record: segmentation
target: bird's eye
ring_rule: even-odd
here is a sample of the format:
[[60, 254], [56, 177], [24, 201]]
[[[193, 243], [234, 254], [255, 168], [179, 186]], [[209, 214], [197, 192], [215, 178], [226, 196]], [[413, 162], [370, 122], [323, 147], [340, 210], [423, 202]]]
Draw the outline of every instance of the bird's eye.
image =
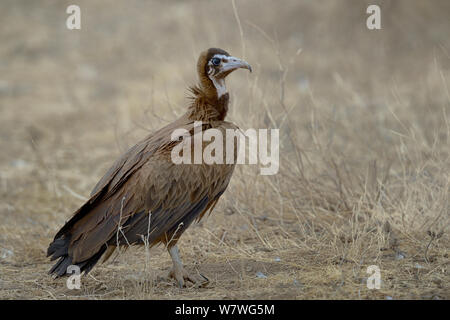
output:
[[218, 58], [214, 58], [210, 61], [212, 61], [213, 65], [218, 66], [219, 65], [221, 60]]

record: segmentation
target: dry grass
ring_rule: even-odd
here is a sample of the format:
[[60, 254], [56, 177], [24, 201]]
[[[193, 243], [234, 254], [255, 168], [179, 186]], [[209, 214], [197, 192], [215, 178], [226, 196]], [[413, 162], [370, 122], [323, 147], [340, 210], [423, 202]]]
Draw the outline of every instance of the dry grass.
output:
[[[13, 1], [0, 2], [0, 95], [0, 298], [7, 299], [178, 299], [182, 298], [373, 299], [449, 299], [450, 133], [450, 26], [448, 1], [381, 1], [383, 30], [371, 32], [365, 28], [365, 1], [343, 1], [236, 1], [235, 10], [231, 1], [187, 1], [178, 3], [131, 1], [112, 4], [108, 1], [77, 1], [82, 9], [82, 31], [65, 30], [67, 1]], [[216, 45], [248, 60], [256, 70], [250, 75], [237, 71], [228, 81], [232, 102], [229, 119], [243, 128], [280, 128], [281, 145], [280, 174], [260, 177], [257, 166], [238, 166], [230, 186], [211, 217], [190, 228], [183, 236], [179, 246], [186, 268], [209, 276], [210, 284], [204, 288], [179, 289], [165, 277], [172, 263], [164, 249], [133, 248], [121, 253], [112, 263], [98, 266], [82, 282], [82, 290], [67, 290], [64, 280], [52, 280], [46, 273], [52, 264], [44, 255], [54, 233], [73, 213], [116, 157], [140, 138], [184, 112], [187, 85], [195, 82], [194, 64], [199, 51]], [[367, 265], [379, 265], [383, 284], [380, 290], [368, 290], [365, 283]], [[259, 271], [267, 278], [256, 277]]]

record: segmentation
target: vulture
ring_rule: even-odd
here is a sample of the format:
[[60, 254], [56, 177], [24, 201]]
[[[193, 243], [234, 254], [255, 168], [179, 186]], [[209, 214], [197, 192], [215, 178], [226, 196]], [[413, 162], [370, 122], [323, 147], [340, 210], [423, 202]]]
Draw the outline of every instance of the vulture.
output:
[[[174, 163], [171, 157], [171, 151], [187, 137], [194, 138], [195, 130], [205, 131], [213, 128], [225, 133], [227, 129], [239, 129], [235, 125], [224, 120], [228, 110], [229, 96], [225, 84], [225, 77], [236, 69], [243, 68], [252, 71], [251, 66], [243, 60], [232, 56], [222, 49], [210, 48], [200, 54], [197, 64], [198, 84], [190, 88], [191, 99], [185, 114], [175, 121], [150, 134], [119, 157], [92, 190], [90, 197], [73, 215], [57, 233], [48, 248], [47, 255], [52, 261], [58, 259], [49, 272], [56, 278], [67, 275], [67, 267], [76, 265], [82, 273], [87, 274], [102, 257], [104, 263], [118, 247], [127, 247], [131, 245], [146, 245], [150, 247], [162, 243], [167, 249], [174, 265], [168, 275], [181, 287], [185, 286], [187, 281], [195, 283], [208, 282], [207, 277], [187, 274], [180, 259], [177, 243], [182, 233], [195, 221], [199, 221], [207, 212], [211, 212], [229, 184], [234, 168], [234, 164], [210, 164], [202, 163], [198, 164]], [[177, 129], [183, 129], [188, 135], [177, 140], [172, 140], [172, 133]], [[193, 124], [201, 121], [201, 125], [198, 130]]]

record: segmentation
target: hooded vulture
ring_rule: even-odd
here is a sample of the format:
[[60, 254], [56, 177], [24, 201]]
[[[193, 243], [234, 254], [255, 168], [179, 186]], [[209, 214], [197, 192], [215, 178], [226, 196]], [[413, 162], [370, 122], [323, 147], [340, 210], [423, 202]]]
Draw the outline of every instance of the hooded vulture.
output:
[[232, 56], [222, 49], [210, 48], [200, 54], [197, 65], [199, 84], [190, 88], [192, 99], [185, 114], [175, 121], [149, 135], [118, 158], [93, 189], [89, 200], [80, 207], [71, 218], [57, 233], [48, 248], [47, 255], [53, 260], [58, 259], [49, 272], [57, 277], [67, 275], [67, 268], [72, 265], [78, 266], [81, 272], [88, 273], [103, 255], [105, 262], [118, 246], [141, 245], [146, 243], [150, 247], [161, 243], [165, 245], [173, 261], [173, 267], [169, 276], [175, 279], [180, 288], [185, 285], [185, 279], [197, 284], [200, 277], [189, 275], [184, 269], [176, 245], [181, 235], [195, 219], [199, 221], [207, 211], [211, 212], [228, 185], [234, 169], [234, 164], [189, 164], [183, 163], [177, 164], [172, 161], [171, 152], [178, 143], [182, 143], [184, 138], [174, 141], [171, 137], [175, 129], [184, 129], [192, 139], [195, 133], [194, 122], [201, 121], [201, 132], [213, 128], [225, 133], [226, 129], [238, 129], [232, 123], [224, 121], [228, 108], [229, 95], [225, 86], [225, 77], [238, 68], [252, 69], [248, 63]]

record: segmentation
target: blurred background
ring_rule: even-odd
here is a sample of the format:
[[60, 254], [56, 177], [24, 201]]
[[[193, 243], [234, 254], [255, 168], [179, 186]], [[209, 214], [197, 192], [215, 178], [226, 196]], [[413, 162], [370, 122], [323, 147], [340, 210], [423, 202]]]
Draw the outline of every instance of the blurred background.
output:
[[[450, 102], [450, 2], [412, 0], [378, 1], [343, 0], [337, 1], [270, 1], [266, 0], [228, 1], [32, 1], [4, 0], [0, 1], [0, 283], [0, 298], [269, 298], [286, 299], [325, 298], [384, 298], [448, 299], [449, 264]], [[116, 157], [151, 132], [172, 121], [185, 112], [189, 87], [197, 82], [196, 61], [200, 51], [216, 46], [250, 62], [254, 73], [236, 72], [226, 81], [231, 98], [228, 120], [246, 128], [280, 128], [280, 174], [262, 177], [257, 166], [238, 166], [229, 188], [213, 214], [183, 235], [181, 249], [187, 269], [198, 269], [212, 280], [209, 288], [178, 290], [164, 275], [171, 263], [163, 248], [146, 255], [142, 249], [130, 249], [109, 265], [97, 267], [79, 292], [68, 291], [62, 281], [54, 281], [45, 273], [51, 266], [44, 253], [56, 231], [82, 203]], [[383, 288], [373, 291], [366, 289], [366, 266], [374, 264], [382, 268]], [[381, 30], [366, 29], [367, 8], [371, 3], [381, 6]], [[67, 7], [73, 3], [81, 7], [81, 30], [66, 29]]]

